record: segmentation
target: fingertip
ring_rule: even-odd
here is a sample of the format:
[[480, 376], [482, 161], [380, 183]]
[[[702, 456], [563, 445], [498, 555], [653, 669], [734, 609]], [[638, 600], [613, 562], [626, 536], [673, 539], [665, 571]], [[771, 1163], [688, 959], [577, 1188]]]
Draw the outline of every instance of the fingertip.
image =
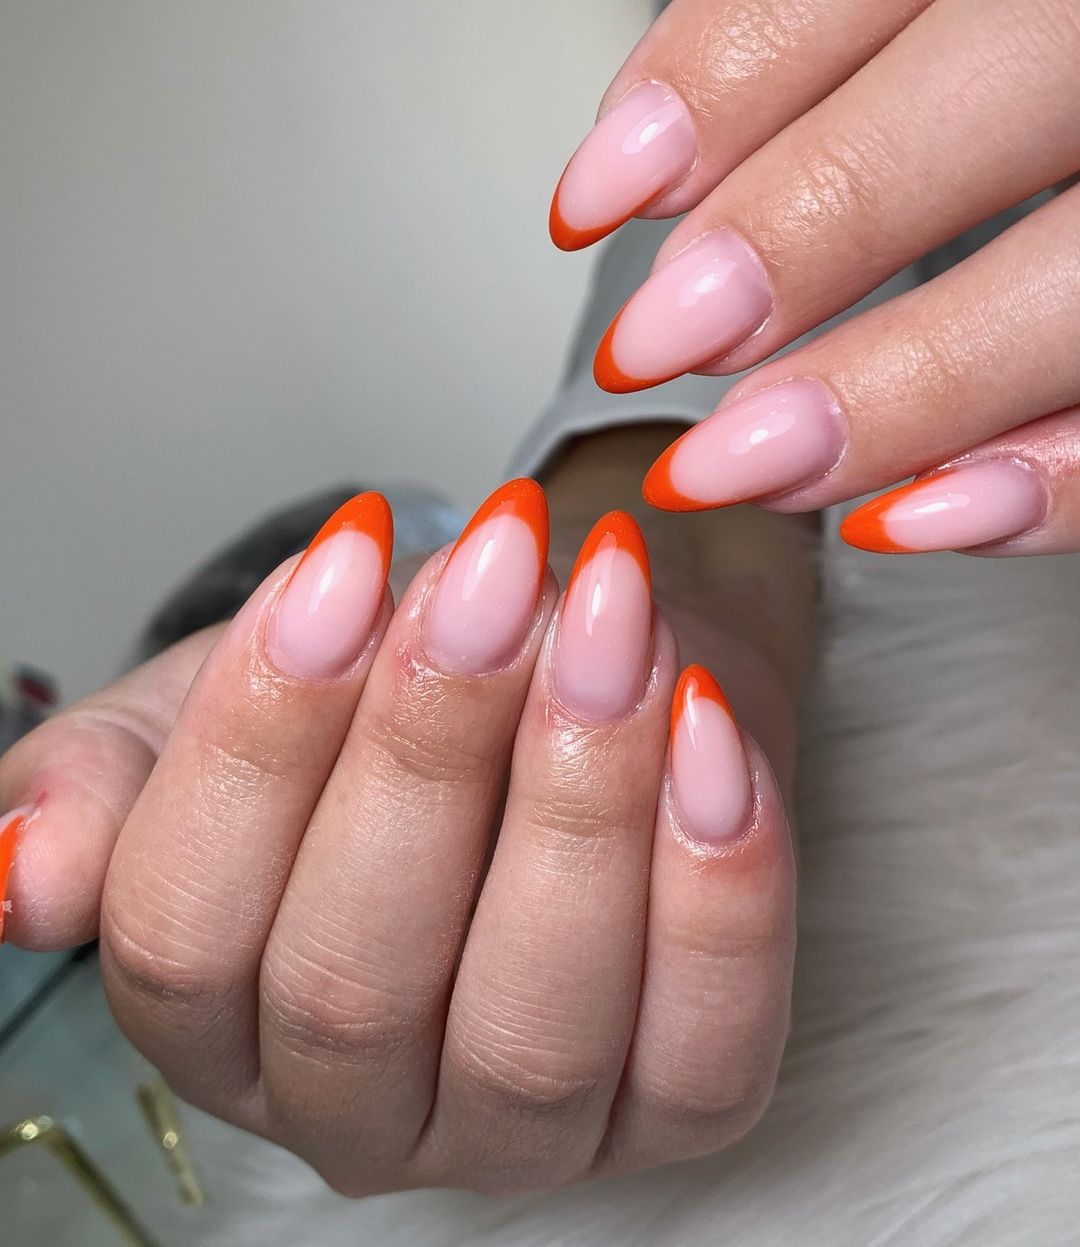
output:
[[869, 552], [887, 554], [901, 554], [912, 552], [895, 542], [889, 535], [886, 525], [887, 512], [905, 490], [901, 489], [888, 492], [867, 502], [845, 517], [840, 526], [839, 532], [842, 540], [850, 546]]
[[685, 434], [674, 442], [660, 455], [647, 472], [642, 485], [642, 497], [648, 504], [661, 511], [684, 513], [713, 509], [713, 504], [705, 503], [692, 499], [677, 489], [673, 483], [671, 467], [674, 457], [687, 434]]
[[632, 377], [620, 368], [616, 361], [614, 351], [614, 340], [623, 312], [620, 312], [611, 323], [598, 345], [594, 360], [593, 373], [597, 385], [608, 393], [623, 394], [643, 391], [661, 382], [654, 380], [648, 380]]

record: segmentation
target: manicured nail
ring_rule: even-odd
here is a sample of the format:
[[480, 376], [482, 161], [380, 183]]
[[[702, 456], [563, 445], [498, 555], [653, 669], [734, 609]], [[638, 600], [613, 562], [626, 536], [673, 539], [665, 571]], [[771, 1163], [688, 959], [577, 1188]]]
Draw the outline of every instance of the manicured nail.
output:
[[597, 123], [570, 161], [555, 192], [550, 215], [550, 234], [555, 244], [567, 252], [587, 247], [614, 231], [666, 191], [680, 183], [693, 168], [698, 153], [694, 126], [685, 104], [673, 90], [658, 83], [645, 83], [634, 89]]
[[30, 807], [24, 807], [10, 812], [0, 819], [0, 942], [2, 942], [6, 916], [9, 902], [7, 900], [7, 887], [14, 859], [17, 844], [31, 811]]
[[392, 555], [393, 523], [389, 504], [380, 493], [365, 493], [349, 501], [331, 517], [312, 541], [281, 594], [268, 627], [267, 644], [270, 660], [285, 674], [301, 679], [320, 680], [341, 675], [356, 661], [369, 638], [383, 598]]
[[777, 384], [725, 406], [677, 440], [653, 465], [644, 481], [643, 495], [650, 504], [667, 511], [702, 510], [783, 492], [820, 477], [836, 465], [844, 449], [845, 433], [841, 411], [829, 391], [816, 380], [799, 378]]
[[721, 229], [704, 235], [648, 279], [619, 312], [599, 346], [594, 365], [595, 379], [601, 388], [616, 393], [635, 391], [666, 382], [694, 368], [715, 361], [749, 338], [767, 320], [774, 303], [764, 267], [754, 251], [733, 230]]
[[554, 676], [557, 695], [571, 712], [589, 722], [605, 722], [622, 717], [637, 705], [643, 694], [652, 652], [652, 608], [651, 573], [645, 541], [638, 525], [628, 513], [611, 511], [596, 524], [583, 545], [570, 578], [560, 618]]
[[752, 791], [747, 760], [740, 733], [721, 687], [703, 666], [689, 666], [679, 679], [673, 702], [670, 749], [672, 786], [682, 828], [694, 839], [711, 844], [729, 843], [743, 835], [749, 823], [752, 809]]
[[841, 537], [852, 546], [879, 553], [908, 553], [965, 549], [1014, 537], [1039, 526], [1045, 519], [1048, 503], [1045, 487], [1036, 472], [1020, 462], [986, 460], [946, 469], [875, 498], [846, 517], [841, 526]]
[[441, 575], [425, 626], [424, 641], [433, 659], [448, 672], [475, 675], [497, 670], [518, 654], [535, 614], [544, 579], [548, 547], [548, 511], [544, 491], [531, 479], [518, 479], [504, 485], [487, 499], [464, 530]]

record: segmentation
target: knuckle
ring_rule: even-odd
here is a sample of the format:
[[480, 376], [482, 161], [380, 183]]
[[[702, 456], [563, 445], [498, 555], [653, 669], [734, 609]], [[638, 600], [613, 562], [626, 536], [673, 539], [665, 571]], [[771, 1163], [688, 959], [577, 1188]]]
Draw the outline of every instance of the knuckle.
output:
[[717, 978], [720, 970], [727, 972], [737, 965], [762, 966], [778, 964], [778, 959], [787, 957], [794, 945], [793, 912], [777, 897], [775, 903], [748, 907], [739, 914], [737, 925], [725, 927], [709, 911], [679, 913], [673, 917], [666, 939], [673, 954], [684, 962], [695, 966], [698, 974]]
[[947, 320], [916, 314], [902, 322], [897, 319], [882, 336], [875, 357], [866, 370], [870, 389], [880, 391], [883, 398], [888, 399], [898, 392], [907, 394], [912, 407], [924, 402], [932, 409], [953, 410], [964, 403], [973, 363], [997, 336], [978, 309], [968, 309], [972, 313], [961, 320]]
[[473, 742], [466, 738], [457, 719], [443, 697], [420, 696], [414, 699], [396, 698], [390, 707], [374, 715], [369, 726], [368, 739], [377, 756], [383, 758], [385, 771], [397, 777], [402, 773], [417, 782], [458, 787], [483, 783], [491, 775], [493, 762], [490, 748], [477, 747], [479, 736]]
[[784, 6], [777, 7], [774, 0], [742, 0], [738, 3], [719, 6], [705, 17], [697, 31], [682, 44], [676, 68], [676, 85], [695, 108], [707, 115], [718, 113], [728, 97], [752, 88], [790, 49], [800, 24]]
[[224, 961], [219, 958], [208, 958], [174, 940], [154, 935], [139, 924], [122, 920], [116, 913], [103, 917], [101, 939], [107, 953], [110, 968], [129, 996], [173, 1010], [190, 1011], [195, 1008], [212, 1013], [230, 994], [235, 985]]
[[336, 967], [293, 948], [267, 957], [262, 973], [262, 1007], [285, 1047], [297, 1053], [333, 1055], [337, 1060], [384, 1062], [395, 1053], [413, 1046], [431, 1016], [427, 1002], [381, 976]]
[[524, 804], [530, 812], [530, 821], [536, 828], [555, 840], [561, 849], [577, 848], [588, 854], [610, 850], [624, 839], [627, 822], [626, 812], [619, 801], [606, 798], [602, 792], [590, 793], [588, 784], [576, 789], [570, 786], [553, 784], [547, 790], [533, 793]]
[[772, 1098], [775, 1087], [775, 1074], [771, 1069], [768, 1073], [734, 1079], [717, 1079], [714, 1073], [702, 1070], [690, 1074], [658, 1073], [656, 1077], [635, 1091], [649, 1117], [677, 1127], [681, 1136], [701, 1139], [703, 1147], [710, 1150], [733, 1143], [744, 1136], [760, 1121]]
[[[562, 1037], [552, 1032], [553, 1021], [547, 1013], [542, 1020], [532, 1020], [503, 1007], [497, 1014], [488, 1004], [459, 1010], [455, 1032], [447, 1052], [456, 1078], [479, 1103], [494, 1107], [495, 1111], [521, 1115], [572, 1115], [582, 1112], [610, 1082], [612, 1073], [605, 1055], [584, 1053], [563, 1024]], [[542, 1024], [549, 1033], [541, 1034]]]
[[895, 232], [889, 230], [890, 213], [882, 211], [883, 187], [892, 184], [895, 170], [887, 137], [879, 134], [868, 122], [847, 133], [806, 135], [792, 167], [785, 166], [783, 224], [785, 232], [793, 231], [799, 242], [818, 247], [835, 244], [836, 237], [841, 238], [846, 252], [875, 266], [903, 261], [910, 245], [909, 232], [900, 221]]
[[471, 1053], [461, 1062], [460, 1071], [464, 1081], [481, 1102], [493, 1106], [499, 1112], [514, 1116], [575, 1116], [583, 1112], [599, 1093], [601, 1078], [597, 1072], [572, 1072], [568, 1069], [544, 1068], [541, 1053], [533, 1059], [514, 1059], [505, 1055]]

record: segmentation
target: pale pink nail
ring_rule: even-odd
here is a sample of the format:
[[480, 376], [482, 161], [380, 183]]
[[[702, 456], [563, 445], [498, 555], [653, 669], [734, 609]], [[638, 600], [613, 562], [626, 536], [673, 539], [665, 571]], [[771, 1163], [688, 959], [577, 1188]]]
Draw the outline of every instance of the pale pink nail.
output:
[[844, 519], [840, 535], [852, 546], [880, 553], [906, 553], [965, 549], [1017, 536], [1041, 525], [1047, 515], [1048, 499], [1045, 485], [1034, 469], [1015, 461], [985, 460], [946, 469], [871, 500]]
[[664, 192], [677, 186], [692, 169], [698, 152], [694, 124], [683, 101], [673, 90], [658, 83], [645, 83], [634, 89], [599, 121], [574, 154], [561, 179], [551, 207], [550, 229], [553, 242], [563, 250], [576, 250], [590, 245], [619, 227]]
[[544, 491], [531, 479], [510, 481], [489, 497], [463, 532], [441, 575], [425, 626], [425, 644], [433, 659], [448, 672], [476, 675], [497, 670], [517, 654], [535, 615], [547, 564], [548, 514]]
[[824, 475], [837, 464], [845, 444], [845, 429], [839, 408], [829, 391], [814, 379], [794, 379], [770, 387], [725, 406], [680, 438], [657, 460], [645, 478], [644, 496], [653, 506], [672, 511], [699, 510], [783, 492]]
[[628, 392], [659, 384], [724, 356], [760, 328], [772, 311], [773, 299], [765, 269], [754, 251], [734, 231], [723, 229], [706, 234], [685, 249], [647, 281], [619, 312], [598, 348], [594, 368], [596, 382], [608, 392]]
[[267, 628], [267, 651], [273, 664], [286, 675], [309, 680], [327, 679], [343, 674], [357, 659], [369, 639], [384, 596], [392, 549], [392, 518], [388, 504], [381, 494], [365, 493], [347, 503], [321, 529], [294, 570], [277, 603]]
[[752, 788], [742, 738], [727, 701], [716, 681], [703, 666], [691, 666], [683, 672], [674, 696], [671, 733], [671, 766], [672, 788], [682, 827], [694, 840], [720, 845], [737, 839], [748, 829], [752, 808]]
[[604, 722], [620, 718], [636, 706], [643, 696], [652, 650], [652, 605], [650, 568], [644, 539], [635, 521], [625, 512], [612, 512], [599, 521], [584, 543], [570, 579], [560, 619], [554, 670], [556, 692], [569, 711], [590, 722]]

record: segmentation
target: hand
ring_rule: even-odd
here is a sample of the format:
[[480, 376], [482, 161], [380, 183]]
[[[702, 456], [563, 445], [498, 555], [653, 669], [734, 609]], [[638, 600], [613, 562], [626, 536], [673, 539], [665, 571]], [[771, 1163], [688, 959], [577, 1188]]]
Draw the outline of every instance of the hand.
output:
[[[689, 212], [660, 250], [652, 276], [617, 316], [597, 354], [596, 379], [611, 391], [645, 388], [689, 371], [723, 376], [749, 368], [855, 302], [903, 268], [967, 229], [1076, 174], [1080, 167], [1080, 21], [1075, 0], [760, 0], [674, 0], [629, 58], [605, 97], [600, 121], [567, 167], [552, 208], [552, 236], [564, 249], [590, 244], [634, 215], [661, 217]], [[748, 376], [729, 393], [719, 411], [664, 454], [646, 479], [646, 497], [663, 509], [694, 510], [748, 499], [777, 510], [814, 510], [920, 474], [915, 484], [876, 500], [847, 519], [842, 534], [855, 545], [888, 553], [953, 548], [990, 556], [1080, 550], [1080, 186], [1072, 186], [932, 283], [862, 313]]]
[[[96, 721], [83, 708], [80, 735], [108, 754], [161, 692], [142, 746], [126, 757], [160, 755], [127, 814], [109, 865], [101, 918], [103, 974], [120, 1025], [188, 1100], [305, 1156], [334, 1187], [355, 1195], [432, 1184], [515, 1191], [659, 1163], [721, 1147], [751, 1125], [769, 1096], [786, 1028], [793, 942], [793, 875], [790, 840], [769, 765], [759, 747], [737, 729], [708, 673], [695, 669], [678, 684], [673, 748], [667, 757], [668, 713], [677, 674], [674, 635], [649, 598], [646, 554], [633, 520], [615, 515], [593, 532], [561, 608], [546, 560], [546, 510], [535, 485], [504, 489], [481, 510], [454, 553], [437, 554], [418, 574], [395, 614], [384, 585], [389, 553], [388, 513], [373, 495], [333, 519], [304, 558], [273, 575], [222, 634], [196, 638], [135, 676]], [[10, 934], [42, 932], [26, 867], [47, 865], [44, 832], [65, 794], [38, 792], [18, 865]], [[41, 741], [75, 741], [59, 717], [12, 752], [0, 768], [4, 797], [43, 773]], [[739, 637], [699, 624], [717, 655], [751, 673], [762, 664]], [[189, 664], [209, 648], [163, 747], [154, 745]], [[757, 700], [751, 713], [771, 715], [778, 682], [762, 670]], [[122, 782], [90, 816], [128, 798]], [[94, 896], [93, 852], [80, 883]]]

